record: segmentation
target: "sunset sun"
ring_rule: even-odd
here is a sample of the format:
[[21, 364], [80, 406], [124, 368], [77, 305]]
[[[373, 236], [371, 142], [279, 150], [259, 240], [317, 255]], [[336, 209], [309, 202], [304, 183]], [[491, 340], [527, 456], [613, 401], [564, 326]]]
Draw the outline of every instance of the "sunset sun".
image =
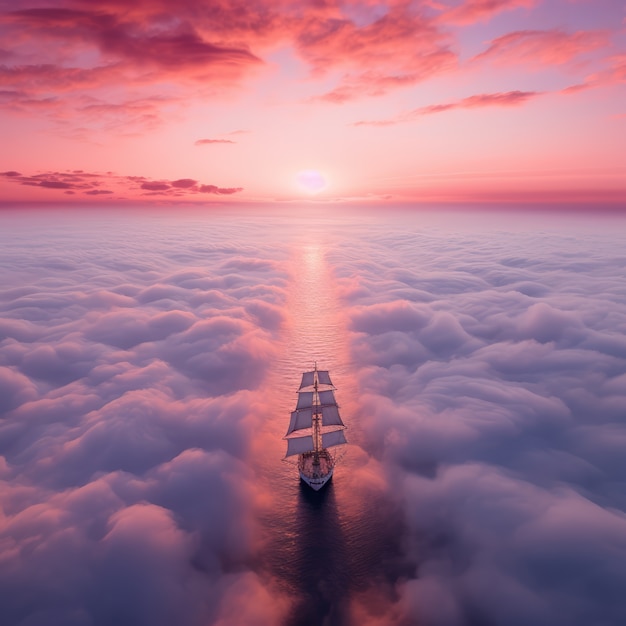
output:
[[327, 179], [318, 170], [310, 169], [299, 171], [295, 178], [299, 189], [311, 195], [314, 195], [326, 189], [328, 185]]

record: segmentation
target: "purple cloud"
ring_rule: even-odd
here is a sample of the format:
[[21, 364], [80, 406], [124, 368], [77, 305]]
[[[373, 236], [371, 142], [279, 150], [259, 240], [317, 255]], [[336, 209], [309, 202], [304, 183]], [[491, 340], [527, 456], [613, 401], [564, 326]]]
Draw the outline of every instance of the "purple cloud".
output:
[[[280, 623], [283, 609], [263, 578], [243, 563], [256, 551], [249, 527], [259, 489], [258, 478], [248, 465], [248, 452], [260, 413], [252, 395], [276, 356], [276, 341], [283, 323], [285, 262], [267, 246], [230, 241], [216, 259], [210, 249], [224, 246], [223, 234], [187, 231], [185, 247], [139, 225], [135, 217], [117, 218], [105, 213], [96, 230], [86, 222], [71, 224], [59, 214], [57, 241], [46, 223], [27, 228], [32, 248], [1, 246], [0, 329], [0, 483], [4, 512], [0, 533], [2, 544], [15, 546], [17, 551], [1, 549], [5, 565], [0, 574], [0, 601], [6, 624], [37, 620], [58, 624], [97, 619], [106, 624], [130, 619], [136, 624], [163, 624], [173, 616], [187, 623], [214, 623], [243, 597], [252, 598], [265, 624]], [[4, 219], [0, 238], [20, 236]]]
[[231, 195], [239, 192], [244, 189], [240, 187], [234, 188], [221, 188], [214, 185], [201, 185], [199, 188], [199, 192], [202, 193], [214, 194], [223, 195]]
[[[345, 220], [319, 222], [330, 240], [311, 268], [302, 261], [301, 214], [292, 220], [181, 213], [147, 221], [134, 214], [48, 212], [37, 221], [28, 213], [0, 217], [0, 489], [3, 505], [0, 601], [6, 624], [120, 623], [289, 623], [305, 616], [320, 624], [331, 614], [346, 623], [499, 624], [582, 626], [597, 620], [616, 625], [624, 619], [625, 459], [626, 310], [622, 295], [624, 260], [621, 221], [604, 226], [559, 222], [565, 233], [525, 219], [503, 226], [492, 213], [483, 225], [475, 214], [468, 230], [459, 215], [438, 216], [438, 228], [430, 227], [425, 215], [392, 215], [345, 230]], [[316, 349], [338, 364], [339, 396], [352, 443], [324, 499], [313, 501], [296, 488], [297, 474], [281, 470], [282, 434], [292, 405], [290, 377]]]
[[187, 189], [194, 187], [197, 183], [197, 181], [193, 179], [179, 179], [171, 182], [171, 186], [176, 188]]
[[616, 290], [623, 277], [619, 238], [606, 233], [588, 239], [536, 231], [526, 234], [512, 230], [466, 232], [448, 227], [439, 232], [414, 231], [399, 221], [352, 240], [351, 247], [360, 250], [358, 258], [335, 251], [331, 260], [339, 268], [342, 308], [350, 317], [352, 362], [359, 364], [358, 386], [363, 392], [356, 418], [362, 429], [365, 449], [377, 460], [378, 474], [386, 475], [387, 491], [403, 507], [405, 564], [399, 570], [413, 572], [397, 586], [396, 623], [414, 620], [424, 624], [519, 623], [584, 624], [593, 618], [616, 624], [626, 617], [615, 580], [626, 581], [620, 549], [626, 539], [625, 498], [616, 486], [626, 470], [621, 453], [626, 442], [622, 421], [626, 398], [626, 342], [616, 329], [626, 324], [626, 309]]
[[49, 172], [26, 176], [16, 171], [9, 171], [0, 173], [13, 183], [30, 186], [61, 190], [72, 194], [78, 191], [90, 196], [99, 196], [115, 194], [113, 190], [99, 188], [104, 184], [118, 188], [121, 193], [140, 189], [151, 193], [145, 195], [169, 196], [178, 198], [186, 195], [203, 194], [230, 195], [243, 191], [242, 187], [225, 188], [214, 185], [201, 184], [197, 180], [189, 178], [153, 181], [141, 176], [122, 176], [111, 172], [101, 173], [88, 172], [81, 170], [69, 170], [64, 172]]
[[170, 185], [168, 183], [160, 182], [145, 182], [141, 184], [140, 188], [151, 191], [164, 191], [170, 189]]

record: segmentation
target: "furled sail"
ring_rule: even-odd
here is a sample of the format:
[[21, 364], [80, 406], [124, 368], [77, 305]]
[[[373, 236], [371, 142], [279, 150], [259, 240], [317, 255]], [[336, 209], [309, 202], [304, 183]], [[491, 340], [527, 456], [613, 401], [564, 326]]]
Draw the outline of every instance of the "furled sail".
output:
[[297, 430], [300, 430], [312, 427], [312, 416], [313, 412], [312, 409], [302, 409], [304, 410], [295, 411], [291, 413], [291, 417], [289, 427], [286, 436]]
[[337, 430], [331, 432], [322, 434], [322, 444], [324, 448], [326, 448], [347, 443], [343, 430]]
[[305, 452], [314, 451], [313, 436], [304, 436], [302, 437], [298, 437], [292, 438], [287, 440], [288, 446], [286, 457], [304, 453]]

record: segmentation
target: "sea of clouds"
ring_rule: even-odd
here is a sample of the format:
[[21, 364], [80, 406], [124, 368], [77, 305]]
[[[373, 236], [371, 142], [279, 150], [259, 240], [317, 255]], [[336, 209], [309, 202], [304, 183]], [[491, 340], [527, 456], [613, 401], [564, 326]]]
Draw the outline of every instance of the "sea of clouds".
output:
[[[264, 229], [216, 220], [184, 223], [147, 215], [86, 217], [74, 214], [32, 213], [25, 216], [3, 215], [0, 294], [0, 622], [7, 626], [31, 626], [277, 623], [280, 604], [268, 601], [266, 587], [246, 565], [251, 553], [251, 513], [255, 498], [255, 478], [246, 461], [255, 414], [252, 390], [260, 383], [275, 354], [275, 336], [282, 323], [286, 280], [283, 251], [264, 242]], [[240, 597], [247, 597], [255, 620], [248, 620]]]
[[399, 622], [433, 626], [505, 625], [528, 626], [618, 625], [626, 622], [626, 346], [626, 253], [623, 246], [624, 222], [608, 222], [604, 232], [589, 232], [591, 221], [567, 228], [568, 217], [544, 230], [539, 216], [531, 215], [515, 228], [455, 229], [453, 218], [445, 229], [419, 229], [399, 222], [356, 235], [353, 248], [330, 255], [340, 279], [341, 297], [348, 315], [353, 359], [357, 362], [365, 449], [380, 462], [387, 488], [404, 506], [406, 532], [402, 543], [413, 574], [396, 583]]
[[[289, 291], [297, 279], [288, 224], [260, 216], [171, 217], [146, 213], [82, 216], [51, 211], [1, 214], [0, 286], [0, 621], [8, 626], [281, 625], [292, 601], [265, 575], [255, 535], [264, 492], [251, 462], [254, 433], [263, 414], [260, 387], [279, 355], [289, 317]], [[352, 426], [353, 458], [366, 455], [368, 471], [402, 515], [402, 560], [385, 606], [353, 606], [341, 623], [441, 626], [617, 626], [626, 622], [626, 333], [626, 262], [619, 221], [587, 233], [584, 228], [498, 227], [463, 229], [451, 218], [445, 228], [424, 227], [416, 220], [387, 216], [334, 226], [331, 218], [317, 227], [332, 231], [325, 253], [348, 334], [352, 363], [360, 392], [356, 414], [344, 416]]]

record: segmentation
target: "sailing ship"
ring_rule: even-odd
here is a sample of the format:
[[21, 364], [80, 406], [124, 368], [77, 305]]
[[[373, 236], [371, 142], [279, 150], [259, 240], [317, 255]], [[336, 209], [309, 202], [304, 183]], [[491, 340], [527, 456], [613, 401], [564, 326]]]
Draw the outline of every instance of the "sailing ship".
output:
[[[317, 492], [332, 478], [336, 459], [334, 453], [328, 449], [347, 443], [344, 432], [345, 426], [341, 419], [338, 406], [334, 394], [335, 388], [330, 378], [328, 371], [318, 370], [316, 363], [314, 370], [302, 373], [302, 380], [299, 388], [297, 405], [291, 416], [289, 427], [285, 437], [287, 444], [286, 458], [298, 455], [298, 467], [301, 480]], [[303, 436], [302, 431], [308, 433]]]

